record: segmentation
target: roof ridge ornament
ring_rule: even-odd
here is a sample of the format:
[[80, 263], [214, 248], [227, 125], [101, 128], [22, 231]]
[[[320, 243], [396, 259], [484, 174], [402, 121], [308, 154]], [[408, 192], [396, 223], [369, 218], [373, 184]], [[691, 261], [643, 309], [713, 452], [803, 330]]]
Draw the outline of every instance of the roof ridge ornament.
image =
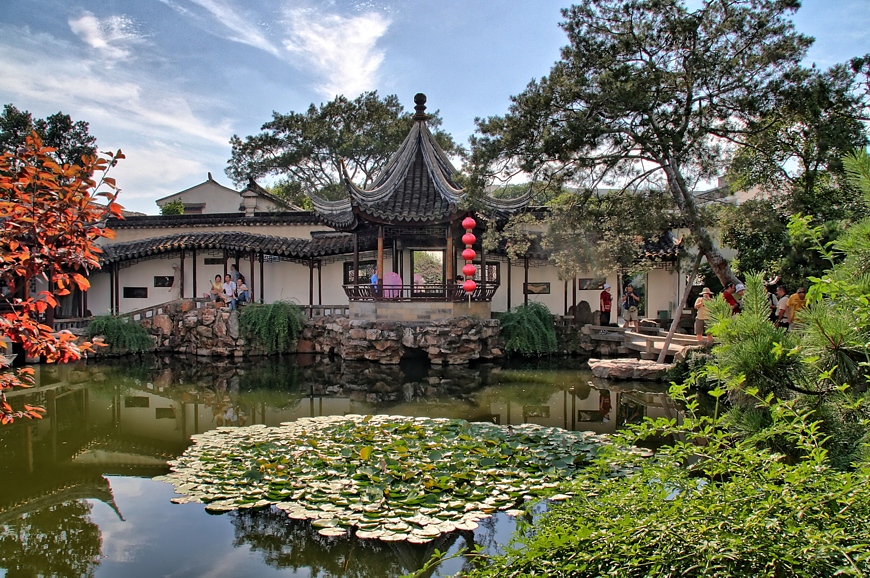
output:
[[415, 113], [412, 118], [416, 121], [427, 121], [429, 117], [425, 112], [427, 99], [426, 95], [422, 93], [418, 93], [414, 96], [415, 108]]

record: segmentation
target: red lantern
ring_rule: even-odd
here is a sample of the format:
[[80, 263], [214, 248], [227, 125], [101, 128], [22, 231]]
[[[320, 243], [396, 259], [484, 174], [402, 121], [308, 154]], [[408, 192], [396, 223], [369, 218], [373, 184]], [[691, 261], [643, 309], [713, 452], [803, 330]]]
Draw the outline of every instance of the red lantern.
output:
[[463, 283], [463, 290], [467, 293], [471, 294], [470, 293], [474, 292], [477, 287], [476, 281], [469, 279]]
[[472, 245], [475, 243], [476, 239], [475, 235], [471, 233], [467, 233], [462, 236], [462, 243], [466, 245]]
[[462, 258], [467, 261], [473, 261], [476, 257], [476, 253], [473, 249], [469, 248], [462, 250]]
[[462, 221], [462, 225], [463, 229], [467, 230], [471, 230], [475, 228], [476, 224], [476, 222], [471, 216], [467, 217]]
[[475, 265], [469, 263], [464, 266], [462, 270], [463, 274], [467, 277], [474, 277], [477, 271], [477, 269]]

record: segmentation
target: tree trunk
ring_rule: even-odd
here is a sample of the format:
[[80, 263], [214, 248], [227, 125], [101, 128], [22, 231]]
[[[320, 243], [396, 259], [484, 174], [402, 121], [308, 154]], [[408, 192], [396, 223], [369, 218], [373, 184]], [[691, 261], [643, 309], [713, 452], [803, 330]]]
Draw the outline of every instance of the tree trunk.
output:
[[687, 187], [683, 178], [673, 162], [673, 158], [669, 158], [667, 163], [663, 163], [663, 167], [667, 176], [668, 186], [685, 220], [688, 228], [695, 237], [698, 249], [705, 256], [708, 263], [724, 287], [731, 283], [737, 283], [738, 279], [731, 270], [727, 261], [715, 246], [709, 233], [701, 221], [693, 194]]
[[691, 273], [686, 284], [678, 307], [673, 319], [660, 353], [657, 360], [658, 363], [664, 363], [668, 350], [670, 344], [682, 317], [682, 313], [687, 303], [688, 296], [693, 285], [703, 255], [700, 251], [696, 257]]

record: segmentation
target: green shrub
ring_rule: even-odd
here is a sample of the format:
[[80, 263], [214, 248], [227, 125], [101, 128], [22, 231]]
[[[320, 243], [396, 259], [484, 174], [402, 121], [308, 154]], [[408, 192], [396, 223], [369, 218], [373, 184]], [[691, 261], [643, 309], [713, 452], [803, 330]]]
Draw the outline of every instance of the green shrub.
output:
[[[766, 407], [770, 420], [768, 427], [753, 437], [734, 438], [718, 417], [699, 415], [697, 400], [684, 397], [685, 388], [674, 387], [671, 395], [687, 402], [687, 416], [682, 423], [666, 418], [648, 420], [615, 437], [621, 448], [666, 434], [676, 439], [673, 445], [658, 449], [656, 456], [638, 464], [639, 458], [615, 449], [605, 449], [573, 490], [576, 497], [563, 505], [556, 505], [534, 526], [535, 532], [519, 536], [517, 544], [466, 576], [485, 577], [695, 577], [715, 578], [767, 576], [781, 578], [811, 578], [841, 576], [867, 576], [870, 572], [870, 468], [842, 472], [832, 467], [822, 443], [825, 437], [811, 413], [790, 402], [772, 403], [756, 396], [757, 403]], [[802, 458], [796, 461], [764, 447], [764, 436], [785, 437], [801, 448]], [[616, 478], [608, 473], [631, 464], [640, 465], [633, 474]], [[725, 393], [719, 388], [712, 393], [717, 398]]]
[[553, 315], [549, 311], [546, 306], [539, 303], [532, 302], [512, 309], [500, 315], [501, 334], [505, 342], [505, 351], [507, 355], [539, 356], [554, 353], [557, 348], [557, 342]]
[[267, 305], [251, 304], [244, 307], [241, 312], [240, 321], [240, 328], [242, 336], [251, 344], [261, 347], [269, 354], [291, 352], [303, 328], [303, 317], [300, 308], [294, 304], [283, 300]]
[[175, 215], [184, 215], [184, 204], [181, 199], [177, 199], [166, 203], [160, 207], [160, 214], [164, 216]]
[[[140, 353], [150, 351], [154, 348], [154, 343], [146, 330], [137, 323], [130, 322], [124, 317], [109, 315], [95, 317], [88, 325], [88, 338], [92, 339], [96, 336], [103, 336], [104, 342], [108, 347], [108, 353], [120, 354], [125, 353]], [[102, 351], [106, 348], [100, 348], [96, 351]]]

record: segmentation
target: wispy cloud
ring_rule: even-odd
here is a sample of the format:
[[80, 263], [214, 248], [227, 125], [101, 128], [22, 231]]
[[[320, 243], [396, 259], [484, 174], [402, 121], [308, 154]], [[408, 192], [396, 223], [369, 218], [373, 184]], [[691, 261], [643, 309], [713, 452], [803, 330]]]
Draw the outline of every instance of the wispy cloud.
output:
[[285, 49], [311, 67], [319, 79], [317, 90], [329, 98], [338, 94], [354, 95], [374, 88], [377, 82], [380, 67], [384, 59], [384, 51], [377, 48], [376, 43], [387, 31], [391, 23], [388, 18], [375, 12], [370, 12], [348, 17], [307, 9], [293, 9], [287, 11], [286, 17], [288, 38], [284, 41]]
[[[279, 48], [268, 39], [258, 25], [251, 21], [249, 17], [232, 6], [230, 2], [219, 0], [189, 0], [194, 4], [205, 10], [220, 26], [222, 30], [215, 30], [216, 34], [228, 40], [248, 45], [266, 52], [275, 56], [279, 56]], [[194, 16], [192, 12], [180, 4], [171, 0], [160, 0], [165, 4], [171, 7], [186, 16]]]
[[114, 172], [122, 189], [121, 203], [131, 209], [154, 212], [155, 206], [147, 200], [167, 195], [189, 185], [194, 178], [204, 179], [207, 170], [220, 170], [228, 155], [228, 139], [234, 132], [230, 122], [219, 115], [224, 105], [214, 97], [185, 92], [176, 78], [163, 78], [133, 64], [122, 67], [107, 66], [105, 54], [94, 54], [80, 45], [43, 33], [34, 33], [27, 29], [17, 29], [14, 34], [6, 27], [0, 27], [0, 96], [3, 102], [11, 102], [40, 116], [61, 110], [76, 119], [90, 122], [90, 133], [96, 136], [101, 149], [123, 149], [127, 157]]
[[145, 133], [168, 134], [183, 134], [225, 145], [231, 130], [228, 123], [213, 123], [198, 115], [191, 107], [190, 97], [153, 78], [138, 78], [135, 72], [127, 76], [105, 69], [101, 61], [76, 57], [76, 50], [62, 42], [47, 36], [30, 37], [20, 33], [13, 42], [0, 40], [0, 48], [5, 56], [0, 62], [0, 92], [18, 95], [22, 101], [60, 108], [68, 112], [72, 107], [82, 110], [77, 114], [92, 121], [104, 120], [118, 127]]
[[115, 15], [100, 19], [90, 12], [84, 12], [81, 16], [69, 19], [68, 23], [72, 32], [82, 39], [88, 46], [95, 50], [106, 60], [111, 62], [128, 60], [133, 54], [132, 47], [142, 41], [143, 37], [138, 32], [132, 19], [121, 15]]
[[314, 78], [314, 88], [320, 93], [330, 98], [338, 94], [354, 95], [375, 88], [385, 56], [384, 51], [377, 46], [377, 41], [387, 33], [392, 21], [375, 2], [363, 2], [352, 5], [347, 16], [338, 12], [339, 8], [332, 2], [314, 6], [307, 0], [285, 0], [267, 13], [256, 14], [238, 9], [231, 0], [159, 0], [184, 16], [198, 22], [202, 28], [224, 39], [252, 46], [280, 59]]

